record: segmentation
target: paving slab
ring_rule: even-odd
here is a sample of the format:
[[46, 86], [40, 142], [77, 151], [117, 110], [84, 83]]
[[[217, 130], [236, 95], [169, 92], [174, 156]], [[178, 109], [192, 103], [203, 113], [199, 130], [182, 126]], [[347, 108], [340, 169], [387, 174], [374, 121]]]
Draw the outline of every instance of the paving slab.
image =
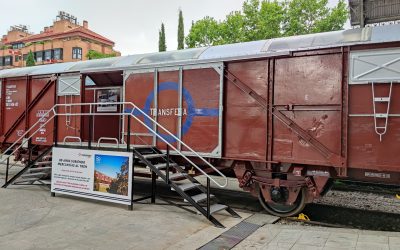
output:
[[7, 189], [0, 189], [0, 249], [16, 249], [21, 250], [30, 249], [196, 249], [205, 244], [249, 216], [249, 213], [239, 213], [243, 219], [232, 218], [226, 211], [215, 215], [226, 227], [225, 229], [216, 228], [202, 216], [187, 211], [177, 206], [153, 204], [134, 204], [134, 211], [129, 211], [126, 206], [58, 195], [54, 197], [50, 197], [50, 192], [47, 188], [30, 186], [26, 187], [14, 186]]
[[395, 250], [400, 249], [400, 232], [389, 232], [369, 231], [352, 229], [317, 227], [290, 225], [266, 224], [236, 246], [234, 249], [307, 249], [340, 250], [348, 249], [357, 250], [382, 249]]

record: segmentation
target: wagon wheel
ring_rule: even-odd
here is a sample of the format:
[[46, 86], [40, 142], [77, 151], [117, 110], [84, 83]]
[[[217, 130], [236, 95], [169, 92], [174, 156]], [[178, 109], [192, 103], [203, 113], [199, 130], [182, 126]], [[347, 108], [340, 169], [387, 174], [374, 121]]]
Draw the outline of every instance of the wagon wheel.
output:
[[280, 203], [265, 201], [261, 190], [260, 188], [259, 195], [259, 200], [261, 204], [267, 212], [273, 215], [281, 217], [287, 217], [295, 215], [299, 213], [304, 209], [306, 202], [306, 191], [303, 187], [297, 198], [295, 202], [291, 205], [284, 204], [284, 202]]

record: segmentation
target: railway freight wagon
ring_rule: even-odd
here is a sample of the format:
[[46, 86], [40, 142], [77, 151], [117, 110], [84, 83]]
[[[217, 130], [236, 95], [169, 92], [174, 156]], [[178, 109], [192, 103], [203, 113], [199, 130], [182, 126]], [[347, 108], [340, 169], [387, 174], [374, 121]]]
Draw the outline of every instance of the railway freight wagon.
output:
[[[21, 158], [28, 147], [44, 148], [77, 140], [82, 145], [100, 144], [101, 139], [109, 140], [108, 145], [151, 145], [162, 152], [170, 148], [178, 163], [186, 157], [202, 168], [201, 174], [208, 174], [214, 170], [235, 174], [241, 187], [257, 197], [268, 212], [281, 216], [289, 216], [300, 212], [305, 204], [326, 193], [333, 179], [343, 179], [400, 185], [400, 24], [357, 29], [187, 50], [129, 56], [90, 61], [58, 64], [0, 71], [1, 89], [1, 137], [2, 149]], [[57, 116], [52, 112], [57, 105]], [[126, 113], [136, 118], [131, 120]]]

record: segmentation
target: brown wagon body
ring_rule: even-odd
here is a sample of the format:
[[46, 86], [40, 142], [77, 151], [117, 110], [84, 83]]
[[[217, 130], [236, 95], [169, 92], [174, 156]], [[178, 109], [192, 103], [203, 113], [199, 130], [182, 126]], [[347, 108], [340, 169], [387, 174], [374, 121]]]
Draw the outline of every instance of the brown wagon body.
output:
[[[103, 99], [133, 103], [178, 137], [179, 141], [165, 134], [163, 138], [185, 153], [185, 143], [218, 167], [233, 169], [241, 187], [260, 197], [260, 201], [269, 212], [280, 215], [290, 215], [300, 211], [306, 203], [328, 190], [330, 180], [340, 178], [400, 185], [400, 25], [384, 26], [280, 39], [156, 54], [132, 56], [71, 64], [52, 65], [28, 70], [9, 70], [0, 72], [1, 86], [1, 142], [5, 149], [40, 119], [45, 123], [47, 118], [40, 115], [57, 103], [100, 103]], [[45, 146], [71, 138], [79, 138], [87, 142], [91, 137], [97, 141], [100, 137], [115, 138], [123, 144], [129, 135], [134, 145], [153, 144], [164, 150], [166, 145], [136, 120], [130, 123], [131, 131], [127, 131], [128, 121], [119, 113], [132, 111], [126, 107], [109, 105], [98, 108], [96, 112], [115, 112], [115, 116], [96, 116], [94, 122], [83, 116], [62, 116], [51, 122], [29, 143]], [[65, 113], [88, 113], [88, 107], [74, 106]], [[56, 121], [59, 126], [55, 134], [54, 127]], [[151, 127], [144, 117], [140, 119]]]

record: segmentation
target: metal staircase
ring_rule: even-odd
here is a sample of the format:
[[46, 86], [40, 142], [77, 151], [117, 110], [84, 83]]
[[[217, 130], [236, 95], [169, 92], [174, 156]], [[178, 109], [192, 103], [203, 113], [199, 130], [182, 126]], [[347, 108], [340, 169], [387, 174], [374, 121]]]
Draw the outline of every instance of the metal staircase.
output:
[[[36, 157], [32, 157], [33, 148], [29, 143], [33, 136], [37, 133], [52, 120], [59, 116], [88, 116], [92, 122], [92, 116], [101, 115], [120, 115], [128, 118], [128, 125], [127, 132], [121, 131], [122, 135], [132, 135], [130, 126], [132, 118], [150, 131], [158, 141], [165, 142], [167, 149], [165, 154], [153, 145], [130, 145], [130, 136], [126, 136], [126, 142], [121, 137], [121, 142], [116, 138], [102, 138], [105, 139], [112, 139], [116, 141], [115, 145], [118, 149], [133, 152], [135, 158], [139, 163], [144, 164], [149, 167], [152, 172], [153, 187], [155, 185], [155, 181], [158, 176], [182, 197], [186, 201], [192, 205], [199, 213], [203, 215], [217, 227], [224, 227], [213, 215], [218, 212], [224, 210], [234, 217], [241, 217], [228, 206], [220, 203], [219, 203], [215, 196], [210, 193], [210, 185], [211, 181], [221, 188], [226, 187], [227, 183], [227, 177], [186, 144], [134, 104], [130, 102], [118, 102], [116, 103], [83, 103], [57, 104], [50, 109], [44, 116], [49, 118], [43, 123], [40, 119], [31, 127], [4, 152], [8, 153], [0, 156], [0, 163], [7, 162], [6, 183], [2, 186], [5, 188], [12, 184], [17, 185], [22, 185], [38, 183], [46, 184], [43, 179], [48, 178], [51, 172], [51, 158], [52, 146], [39, 153]], [[29, 158], [23, 169], [8, 180], [8, 174], [10, 157], [23, 148], [28, 142]], [[193, 177], [186, 172], [184, 168], [175, 162], [170, 157], [170, 150], [174, 152], [186, 166], [197, 169], [199, 173], [206, 177], [207, 183], [206, 187], [202, 185]], [[97, 105], [121, 105], [120, 109], [125, 111], [122, 113], [97, 113], [93, 112]], [[196, 158], [197, 165], [191, 159], [163, 137], [160, 132], [169, 135], [182, 145], [191, 158]], [[200, 164], [213, 172], [223, 178], [224, 182], [220, 183], [197, 164]], [[85, 113], [70, 113], [73, 106], [89, 107], [89, 112]], [[92, 135], [89, 131], [89, 140], [87, 144], [87, 148], [92, 149]], [[140, 117], [142, 116], [151, 121], [154, 126], [148, 126]], [[79, 148], [85, 147], [80, 137], [79, 140]], [[57, 135], [58, 123], [55, 122], [55, 128], [53, 132]], [[154, 200], [155, 194], [153, 189], [151, 199]], [[100, 148], [100, 139], [96, 147]], [[182, 180], [186, 180], [186, 183], [178, 183]], [[56, 140], [53, 145], [58, 145]], [[90, 132], [92, 126], [88, 126]], [[154, 145], [157, 141], [153, 140]]]
[[15, 163], [11, 166], [9, 164], [9, 159], [7, 162], [7, 167], [6, 172], [5, 183], [1, 188], [6, 188], [10, 185], [35, 185], [36, 183], [44, 185], [49, 185], [48, 179], [50, 178], [51, 174], [51, 159], [52, 147], [48, 147], [40, 152], [35, 157], [33, 154], [35, 147], [33, 147], [28, 150], [28, 159], [22, 164], [26, 166], [11, 178], [9, 180], [9, 170], [14, 167]]
[[[182, 197], [188, 202], [217, 227], [225, 227], [212, 215], [215, 213], [224, 210], [226, 211], [234, 217], [241, 218], [233, 209], [226, 205], [220, 203], [214, 195], [210, 193], [210, 179], [207, 177], [207, 186], [205, 187], [189, 174], [178, 164], [171, 159], [169, 155], [169, 147], [165, 154], [155, 147], [146, 147], [142, 148], [136, 148], [133, 150], [134, 154], [141, 162], [145, 164], [158, 176]], [[184, 183], [178, 183], [183, 180], [187, 181]], [[173, 174], [170, 173], [172, 169]]]

